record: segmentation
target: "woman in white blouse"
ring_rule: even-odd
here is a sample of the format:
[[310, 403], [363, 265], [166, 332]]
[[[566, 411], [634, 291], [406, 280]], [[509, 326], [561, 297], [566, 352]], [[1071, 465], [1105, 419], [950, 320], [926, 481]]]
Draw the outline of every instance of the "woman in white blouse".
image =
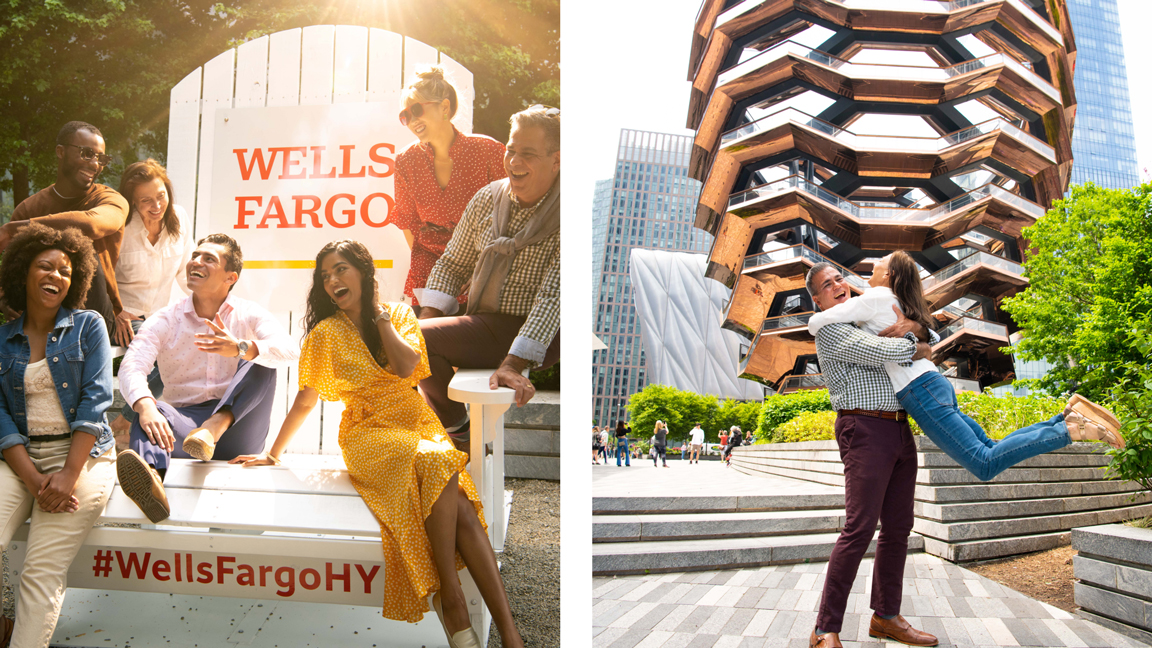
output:
[[[131, 210], [127, 219], [115, 275], [123, 306], [111, 336], [113, 344], [127, 347], [145, 319], [160, 309], [189, 293], [186, 282], [185, 268], [194, 248], [190, 221], [184, 210], [172, 201], [172, 186], [163, 166], [151, 158], [131, 165], [122, 173], [119, 191], [130, 202]], [[126, 407], [112, 426], [115, 431], [127, 430], [136, 414]], [[155, 368], [148, 382], [155, 396], [159, 396], [163, 388]]]

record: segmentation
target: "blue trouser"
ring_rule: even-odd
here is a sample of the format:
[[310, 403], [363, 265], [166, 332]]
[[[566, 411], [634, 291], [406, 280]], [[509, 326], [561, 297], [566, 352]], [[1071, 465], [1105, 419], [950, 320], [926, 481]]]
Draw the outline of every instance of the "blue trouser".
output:
[[[235, 420], [217, 443], [213, 459], [228, 460], [243, 454], [255, 454], [263, 451], [269, 430], [271, 410], [275, 393], [276, 369], [241, 360], [236, 373], [221, 399], [186, 406], [176, 407], [158, 400], [157, 407], [168, 423], [175, 437], [175, 442], [171, 457], [191, 458], [182, 448], [184, 438], [216, 412], [225, 407], [229, 407]], [[150, 441], [137, 420], [131, 426], [129, 446], [149, 464], [159, 469], [166, 469], [169, 464], [170, 454]]]
[[626, 466], [630, 466], [630, 456], [627, 438], [619, 438], [617, 444], [616, 455], [617, 465], [620, 466], [622, 457], [624, 458]]
[[896, 395], [900, 403], [930, 439], [947, 454], [982, 481], [988, 481], [1006, 469], [1029, 458], [1067, 446], [1072, 442], [1061, 413], [1047, 421], [1034, 424], [1013, 432], [998, 442], [989, 439], [978, 423], [959, 410], [954, 389], [944, 376], [936, 372], [929, 372], [918, 377]]

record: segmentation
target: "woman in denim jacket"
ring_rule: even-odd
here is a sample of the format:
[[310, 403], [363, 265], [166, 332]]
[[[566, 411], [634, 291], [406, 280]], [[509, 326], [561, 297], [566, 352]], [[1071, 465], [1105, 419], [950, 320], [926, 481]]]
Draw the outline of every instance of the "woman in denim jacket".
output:
[[0, 327], [0, 532], [0, 546], [6, 546], [17, 529], [31, 516], [31, 526], [15, 619], [0, 619], [0, 647], [11, 637], [11, 648], [48, 647], [65, 593], [65, 573], [107, 501], [114, 482], [114, 442], [104, 413], [112, 404], [112, 372], [108, 332], [100, 316], [93, 311], [73, 310], [85, 300], [97, 263], [90, 240], [75, 228], [59, 231], [34, 223], [24, 226], [6, 248], [0, 267], [0, 287], [12, 308], [23, 308], [23, 315]]

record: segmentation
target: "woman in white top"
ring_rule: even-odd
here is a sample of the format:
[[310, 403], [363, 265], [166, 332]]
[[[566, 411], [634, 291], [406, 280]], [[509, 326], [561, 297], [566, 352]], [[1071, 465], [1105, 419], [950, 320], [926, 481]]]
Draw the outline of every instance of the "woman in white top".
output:
[[[190, 222], [184, 210], [173, 202], [172, 186], [163, 166], [151, 158], [131, 165], [122, 173], [119, 191], [130, 203], [131, 209], [127, 219], [116, 270], [116, 278], [124, 310], [116, 318], [116, 326], [111, 336], [114, 344], [127, 347], [145, 319], [160, 309], [190, 293], [186, 283], [185, 268], [194, 248]], [[126, 405], [121, 416], [111, 424], [117, 432], [128, 430], [136, 414]], [[148, 380], [154, 396], [159, 397], [164, 389], [155, 367]]]
[[[1116, 447], [1124, 447], [1123, 438], [1118, 434], [1119, 423], [1108, 410], [1077, 395], [1072, 398], [1063, 412], [1049, 420], [1017, 430], [998, 442], [989, 439], [978, 423], [959, 410], [954, 390], [951, 385], [930, 360], [920, 359], [905, 367], [895, 363], [884, 363], [883, 367], [890, 379], [900, 404], [933, 442], [962, 466], [985, 482], [1004, 470], [1028, 458], [1063, 447], [1075, 440], [1103, 440]], [[895, 252], [877, 263], [868, 284], [872, 286], [861, 295], [813, 316], [808, 323], [809, 330], [814, 336], [821, 327], [832, 323], [852, 323], [874, 335], [896, 322], [898, 308], [909, 318], [930, 330], [930, 318], [917, 266], [906, 252]]]

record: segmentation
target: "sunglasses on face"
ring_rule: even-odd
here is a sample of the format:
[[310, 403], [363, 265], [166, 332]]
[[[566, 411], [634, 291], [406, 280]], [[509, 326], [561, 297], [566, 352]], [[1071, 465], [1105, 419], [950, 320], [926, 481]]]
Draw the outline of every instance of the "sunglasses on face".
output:
[[65, 145], [79, 149], [81, 159], [85, 161], [90, 161], [95, 158], [98, 164], [102, 167], [108, 166], [112, 160], [111, 156], [104, 154], [97, 154], [95, 150], [89, 147], [85, 147], [72, 144]]
[[399, 120], [402, 125], [406, 126], [409, 121], [422, 117], [425, 112], [424, 105], [436, 105], [441, 102], [421, 102], [412, 105], [399, 112]]

